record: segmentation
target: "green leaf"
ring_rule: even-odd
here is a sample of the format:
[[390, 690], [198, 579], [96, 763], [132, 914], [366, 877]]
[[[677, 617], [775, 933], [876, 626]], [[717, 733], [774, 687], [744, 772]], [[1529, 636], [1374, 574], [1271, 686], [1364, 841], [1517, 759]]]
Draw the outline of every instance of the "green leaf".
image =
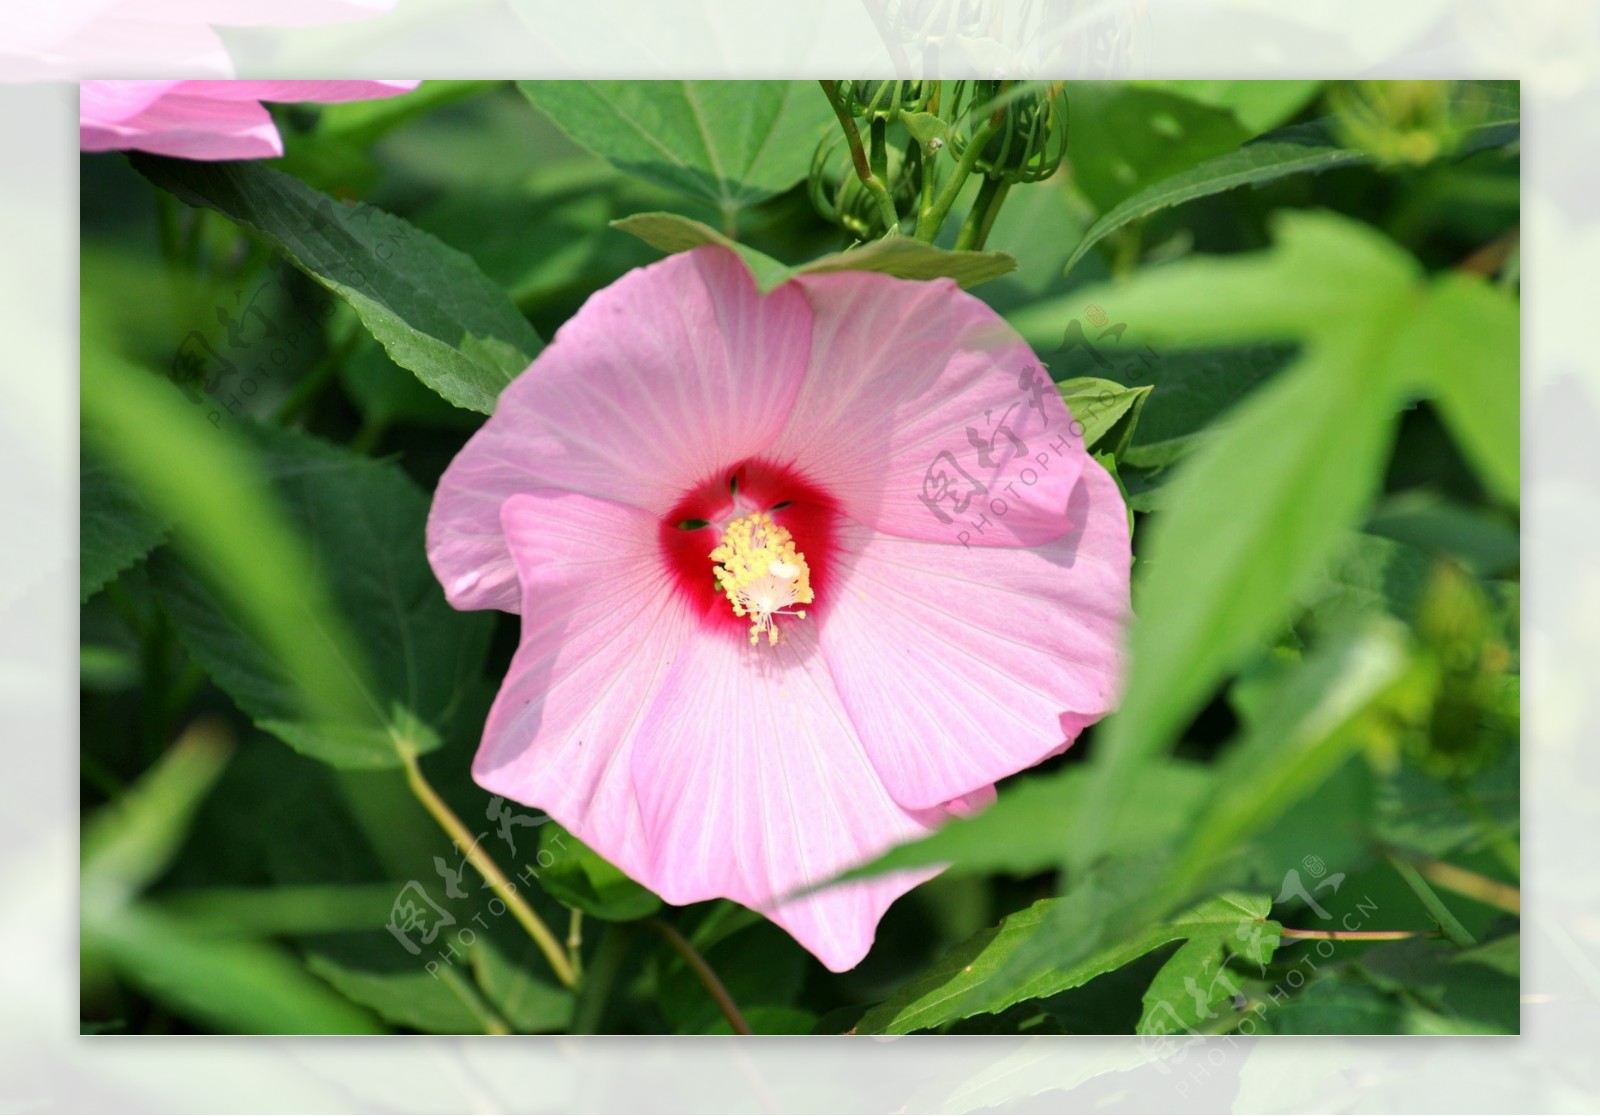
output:
[[1261, 925], [1260, 956], [1270, 958], [1278, 925], [1267, 920], [1271, 902], [1266, 897], [1229, 894], [1210, 899], [1093, 956], [1064, 968], [1047, 958], [1020, 981], [995, 981], [1005, 961], [1044, 926], [1058, 900], [1042, 900], [968, 940], [881, 1004], [865, 1013], [855, 1032], [866, 1034], [901, 1034], [934, 1028], [970, 1015], [997, 1012], [1023, 1000], [1039, 998], [1075, 988], [1131, 962], [1170, 942], [1199, 938], [1218, 944], [1239, 940], [1240, 929]]
[[505, 1028], [474, 989], [465, 970], [441, 964], [431, 973], [419, 959], [404, 958], [410, 963], [390, 970], [370, 970], [346, 963], [326, 952], [318, 951], [307, 955], [307, 968], [345, 998], [368, 1009], [392, 1025], [431, 1034], [475, 1034], [503, 1032]]
[[[933, 864], [949, 863], [952, 876], [1002, 872], [1024, 877], [1049, 870], [1061, 861], [1068, 828], [1064, 822], [1083, 807], [1090, 787], [1085, 768], [1077, 764], [1052, 775], [1009, 784], [991, 807], [970, 817], [953, 820], [926, 837], [895, 848], [844, 878], [850, 878]], [[1122, 815], [1121, 829], [1105, 837], [1107, 849], [1124, 853], [1163, 846], [1185, 835], [1189, 818], [1216, 786], [1210, 767], [1180, 760], [1152, 768], [1140, 784], [1142, 811], [1138, 816]]]
[[701, 222], [673, 213], [655, 212], [634, 215], [610, 222], [611, 227], [636, 237], [653, 247], [670, 254], [685, 251], [708, 244], [715, 244], [737, 252], [745, 261], [763, 292], [773, 289], [792, 277], [794, 269], [722, 234]]
[[85, 918], [115, 909], [163, 873], [177, 853], [204, 798], [221, 775], [232, 751], [229, 741], [214, 728], [202, 724], [190, 729], [147, 770], [133, 787], [90, 819], [81, 837], [81, 903]]
[[607, 921], [632, 921], [653, 915], [662, 906], [659, 898], [585, 845], [570, 833], [553, 823], [546, 823], [540, 835], [540, 848], [536, 866], [531, 866], [539, 882], [551, 896], [566, 905]]
[[309, 975], [285, 949], [264, 942], [193, 934], [180, 922], [136, 903], [105, 922], [85, 922], [82, 945], [86, 954], [107, 959], [122, 976], [170, 1011], [217, 1031], [247, 1034], [380, 1034], [384, 1029], [363, 1009], [352, 1004]]
[[1375, 618], [1367, 626], [1315, 651], [1302, 663], [1289, 669], [1262, 704], [1262, 714], [1218, 762], [1217, 787], [1188, 825], [1189, 838], [1173, 856], [1168, 885], [1172, 894], [1185, 894], [1200, 886], [1230, 852], [1274, 821], [1316, 789], [1366, 742], [1356, 727], [1403, 675], [1408, 662], [1404, 647], [1404, 631], [1397, 622]]
[[1452, 272], [1436, 281], [1430, 294], [1388, 354], [1397, 375], [1431, 393], [1444, 420], [1487, 487], [1496, 497], [1514, 505], [1520, 499], [1520, 329], [1518, 304], [1511, 296], [1482, 280]]
[[[342, 663], [342, 670], [364, 679], [365, 709], [359, 720], [306, 719], [297, 686], [275, 655], [232, 615], [208, 587], [175, 560], [161, 558], [152, 569], [152, 578], [185, 646], [252, 720], [302, 753], [344, 769], [399, 767], [399, 742], [419, 754], [435, 748], [480, 670], [492, 626], [491, 616], [460, 614], [447, 605], [427, 563], [422, 545], [428, 500], [395, 464], [375, 462], [302, 435], [258, 428], [254, 433], [262, 464], [284, 507], [317, 548], [318, 565], [335, 601], [338, 619], [359, 637], [365, 661]], [[304, 633], [315, 640], [321, 618], [314, 618]]]
[[[1273, 132], [1244, 146], [1153, 183], [1109, 210], [1092, 226], [1066, 263], [1067, 272], [1097, 243], [1124, 226], [1167, 208], [1245, 185], [1258, 186], [1290, 175], [1370, 163], [1373, 158], [1366, 152], [1340, 146], [1334, 135], [1335, 120], [1331, 117]], [[1489, 116], [1468, 131], [1455, 155], [1511, 143], [1518, 136], [1520, 108], [1514, 95], [1475, 86], [1469, 93], [1477, 104], [1487, 97]], [[1079, 127], [1075, 115], [1074, 132]]]
[[503, 291], [488, 280], [470, 258], [392, 215], [365, 204], [346, 205], [258, 162], [210, 163], [137, 155], [132, 160], [144, 175], [190, 204], [212, 208], [263, 237], [317, 283], [347, 301], [396, 363], [408, 369], [451, 403], [486, 414], [492, 412], [499, 392], [530, 363], [543, 344]]
[[1257, 134], [1286, 123], [1308, 105], [1322, 88], [1324, 82], [1311, 80], [1156, 80], [1139, 82], [1140, 87], [1156, 89], [1215, 108], [1230, 111], [1249, 132]]
[[[81, 398], [84, 438], [133, 483], [150, 506], [172, 524], [175, 548], [198, 570], [245, 631], [278, 662], [300, 700], [290, 716], [343, 724], [361, 720], [368, 705], [359, 676], [350, 670], [360, 653], [339, 621], [311, 554], [276, 502], [257, 461], [234, 431], [208, 422], [203, 409], [189, 405], [174, 385], [120, 357], [103, 343], [103, 325], [86, 302], [84, 312]], [[155, 557], [175, 561], [169, 547]]]
[[1061, 395], [1076, 421], [1083, 426], [1083, 441], [1086, 449], [1111, 453], [1119, 456], [1124, 454], [1132, 438], [1147, 398], [1153, 389], [1149, 386], [1129, 388], [1112, 381], [1090, 377], [1062, 381], [1058, 386]]
[[506, 927], [501, 932], [481, 934], [473, 948], [473, 969], [483, 993], [515, 1032], [526, 1034], [548, 1033], [566, 1029], [571, 1023], [575, 1003], [573, 993], [556, 985], [544, 976], [549, 973], [549, 962], [519, 927]]
[[813, 82], [667, 81], [519, 81], [521, 91], [573, 140], [626, 171], [713, 204], [730, 223], [741, 210], [785, 190], [806, 177], [818, 140], [834, 118], [824, 96]]
[[[1254, 312], [1246, 319], [1257, 333], [1296, 328], [1309, 339], [1297, 363], [1239, 405], [1227, 429], [1208, 440], [1183, 464], [1168, 489], [1169, 509], [1149, 524], [1135, 598], [1139, 613], [1131, 636], [1133, 668], [1120, 713], [1108, 721], [1096, 761], [1106, 782], [1081, 816], [1072, 855], [1091, 859], [1096, 835], [1107, 828], [1107, 815], [1126, 804], [1139, 759], [1166, 746], [1218, 684], [1262, 638], [1288, 618], [1295, 600], [1348, 531], [1355, 527], [1378, 484], [1393, 430], [1397, 385], [1385, 377], [1379, 349], [1406, 302], [1412, 271], [1387, 244], [1374, 244], [1370, 233], [1341, 220], [1304, 216], [1282, 222], [1283, 246], [1253, 261], [1176, 264], [1126, 286], [1121, 297], [1161, 322], [1161, 307], [1175, 307], [1176, 329], [1206, 333], [1216, 328], [1197, 314], [1221, 266], [1231, 287], [1254, 294]], [[1350, 279], [1362, 284], [1354, 315], [1306, 319], [1291, 304], [1310, 290]], [[1224, 328], [1244, 332], [1243, 320]]]
[[123, 571], [151, 552], [166, 539], [166, 525], [151, 510], [137, 492], [84, 446], [80, 453], [80, 601], [86, 601]]
[[1071, 122], [1068, 152], [1075, 184], [1102, 213], [1123, 199], [1215, 155], [1234, 150], [1250, 136], [1232, 112], [1157, 89], [1117, 82], [1073, 82], [1069, 87]]
[[952, 278], [967, 288], [1016, 269], [1016, 260], [1005, 253], [945, 250], [904, 236], [890, 236], [846, 251], [830, 254], [793, 268], [727, 237], [700, 222], [672, 213], [645, 213], [610, 222], [612, 226], [670, 254], [714, 243], [741, 254], [763, 292], [773, 289], [798, 274], [825, 273], [856, 270], [871, 271], [914, 280]]
[[1420, 549], [1391, 539], [1364, 533], [1355, 533], [1331, 556], [1301, 599], [1315, 625], [1331, 630], [1365, 613], [1382, 612], [1407, 621], [1413, 616], [1433, 564], [1427, 554]]
[[808, 274], [848, 271], [872, 271], [905, 279], [920, 280], [951, 278], [965, 289], [1016, 270], [1016, 260], [1006, 253], [993, 251], [947, 250], [904, 236], [888, 236], [845, 251], [821, 257], [797, 268], [797, 273]]

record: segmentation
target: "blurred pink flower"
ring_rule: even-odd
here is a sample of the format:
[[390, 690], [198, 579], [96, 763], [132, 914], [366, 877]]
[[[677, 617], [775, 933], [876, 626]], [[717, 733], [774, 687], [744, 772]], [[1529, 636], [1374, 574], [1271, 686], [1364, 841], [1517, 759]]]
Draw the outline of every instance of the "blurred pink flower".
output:
[[80, 83], [80, 149], [85, 151], [136, 150], [200, 160], [225, 160], [275, 157], [284, 153], [280, 135], [262, 101], [327, 103], [393, 96], [413, 89], [420, 83], [411, 81], [85, 81]]
[[591, 298], [517, 381], [442, 477], [430, 515], [427, 549], [454, 606], [521, 611], [522, 640], [487, 723], [472, 773], [487, 790], [546, 810], [585, 842], [673, 904], [727, 897], [764, 912], [836, 972], [860, 962], [889, 903], [933, 872], [888, 875], [793, 896], [992, 798], [994, 782], [1060, 751], [1115, 704], [1131, 562], [1126, 508], [1115, 481], [1083, 450], [1079, 428], [1029, 348], [992, 310], [948, 281], [914, 282], [863, 272], [806, 275], [762, 296], [736, 254], [704, 247], [632, 272]]
[[13, 0], [0, 27], [0, 80], [21, 81], [82, 78], [94, 72], [203, 74], [226, 78], [234, 73], [227, 51], [212, 26], [301, 27], [369, 18], [392, 9], [396, 0]]

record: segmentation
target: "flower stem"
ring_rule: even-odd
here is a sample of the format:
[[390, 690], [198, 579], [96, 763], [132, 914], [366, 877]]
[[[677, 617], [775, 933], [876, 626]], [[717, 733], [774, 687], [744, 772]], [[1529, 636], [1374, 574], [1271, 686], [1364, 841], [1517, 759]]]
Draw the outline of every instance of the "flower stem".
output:
[[1452, 864], [1406, 853], [1396, 852], [1391, 855], [1405, 860], [1417, 870], [1420, 876], [1432, 884], [1460, 895], [1513, 914], [1520, 914], [1520, 890], [1516, 887]]
[[1393, 854], [1389, 854], [1386, 859], [1416, 895], [1430, 915], [1439, 925], [1445, 936], [1458, 948], [1469, 948], [1477, 944], [1476, 940], [1458, 920], [1413, 866]]
[[930, 208], [919, 216], [914, 235], [918, 239], [931, 244], [936, 237], [982, 152], [1003, 121], [1003, 112], [989, 116], [972, 134], [952, 176], [939, 192]]
[[1336, 931], [1301, 929], [1282, 927], [1279, 936], [1286, 939], [1319, 940], [1377, 941], [1402, 940], [1419, 937], [1437, 937], [1439, 933], [1431, 931], [1398, 930], [1394, 931]]
[[669, 944], [683, 959], [690, 969], [697, 977], [725, 1016], [735, 1034], [748, 1035], [753, 1033], [720, 979], [686, 938], [668, 923], [658, 917], [652, 917], [649, 921], [653, 928], [665, 938]]
[[[898, 231], [899, 219], [892, 197], [883, 181], [875, 174], [854, 119], [839, 94], [839, 81], [819, 80], [820, 85], [840, 123], [850, 150], [853, 165], [858, 178], [877, 202], [885, 224], [886, 232], [891, 233]], [[874, 132], [875, 141], [880, 138]]]
[[985, 177], [973, 206], [963, 224], [954, 246], [958, 250], [981, 250], [1010, 188], [1009, 179]]
[[546, 958], [559, 981], [568, 989], [577, 986], [577, 976], [561, 944], [538, 915], [527, 903], [448, 805], [426, 779], [411, 748], [405, 742], [397, 742], [397, 749], [404, 765], [408, 786], [424, 807], [462, 852], [527, 932]]

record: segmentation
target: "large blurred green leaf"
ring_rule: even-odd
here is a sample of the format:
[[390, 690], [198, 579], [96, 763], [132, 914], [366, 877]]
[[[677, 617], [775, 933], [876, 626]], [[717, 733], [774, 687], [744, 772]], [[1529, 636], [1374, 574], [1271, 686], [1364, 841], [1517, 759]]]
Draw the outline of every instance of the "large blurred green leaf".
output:
[[147, 555], [166, 539], [166, 526], [151, 511], [135, 490], [97, 458], [86, 446], [80, 452], [80, 599], [85, 601], [111, 581], [122, 571]]
[[[1256, 186], [1295, 174], [1369, 163], [1373, 157], [1367, 152], [1342, 146], [1335, 137], [1334, 118], [1288, 127], [1153, 183], [1117, 204], [1091, 227], [1066, 263], [1067, 272], [1097, 243], [1120, 228], [1163, 209], [1245, 185]], [[1476, 83], [1470, 93], [1475, 102], [1486, 99], [1488, 115], [1467, 131], [1455, 153], [1459, 154], [1504, 145], [1519, 136], [1520, 105], [1514, 91], [1483, 87]]]
[[713, 204], [730, 224], [742, 209], [793, 186], [807, 175], [818, 139], [834, 118], [825, 97], [813, 82], [665, 81], [519, 81], [523, 93], [571, 138], [625, 170]]
[[[1050, 869], [1062, 861], [1067, 820], [1084, 807], [1089, 788], [1088, 769], [1078, 764], [1053, 775], [1025, 780], [1004, 788], [995, 804], [973, 816], [951, 821], [923, 839], [898, 846], [846, 878], [947, 862], [955, 875], [1001, 872], [1024, 876]], [[1185, 836], [1190, 816], [1216, 788], [1212, 771], [1206, 765], [1177, 761], [1150, 770], [1140, 785], [1141, 814], [1117, 819], [1122, 828], [1104, 837], [1104, 847], [1121, 853], [1158, 847]]]
[[1407, 664], [1403, 631], [1396, 622], [1373, 618], [1367, 625], [1318, 650], [1286, 674], [1262, 702], [1262, 715], [1219, 760], [1217, 790], [1190, 821], [1189, 837], [1176, 852], [1169, 868], [1171, 893], [1182, 895], [1204, 883], [1209, 873], [1246, 838], [1263, 829], [1312, 792], [1366, 742], [1354, 727], [1402, 675]]
[[359, 722], [370, 710], [359, 671], [351, 670], [362, 654], [345, 629], [305, 542], [287, 521], [253, 455], [232, 427], [207, 422], [205, 408], [187, 403], [177, 387], [107, 349], [101, 324], [85, 303], [81, 368], [83, 437], [137, 489], [148, 506], [170, 523], [176, 548], [226, 606], [230, 621], [275, 661], [295, 692], [294, 717], [336, 724]]
[[1520, 336], [1518, 304], [1510, 295], [1480, 279], [1454, 274], [1440, 278], [1388, 355], [1396, 374], [1428, 389], [1449, 427], [1488, 488], [1497, 498], [1516, 505], [1520, 496]]
[[365, 1033], [378, 1030], [373, 1020], [308, 977], [287, 952], [267, 943], [198, 932], [182, 920], [134, 897], [163, 873], [187, 836], [196, 811], [220, 775], [230, 753], [226, 740], [210, 727], [200, 724], [183, 735], [131, 789], [88, 821], [83, 835], [80, 886], [81, 947], [86, 965], [106, 964], [156, 1001], [177, 1012], [217, 1029], [247, 1033]]
[[454, 404], [484, 413], [492, 412], [500, 390], [526, 368], [543, 344], [503, 291], [488, 280], [470, 258], [397, 217], [365, 204], [344, 204], [258, 162], [210, 163], [135, 155], [134, 163], [147, 177], [192, 205], [210, 207], [262, 236], [316, 282], [348, 302], [393, 359]]
[[[428, 500], [394, 464], [376, 462], [301, 435], [258, 428], [254, 433], [262, 466], [284, 506], [313, 543], [318, 565], [337, 602], [337, 616], [358, 636], [367, 655], [365, 672], [346, 662], [339, 669], [364, 677], [365, 711], [359, 719], [337, 723], [305, 718], [295, 684], [277, 657], [223, 607], [214, 592], [175, 561], [161, 560], [151, 570], [164, 606], [192, 654], [257, 724], [312, 757], [345, 768], [398, 767], [400, 744], [420, 753], [437, 747], [467, 689], [480, 673], [493, 618], [456, 612], [446, 604], [421, 548]], [[303, 630], [306, 639], [318, 640], [321, 618], [311, 618]]]
[[1176, 940], [1203, 939], [1218, 947], [1237, 948], [1251, 936], [1239, 937], [1240, 926], [1260, 925], [1263, 930], [1253, 956], [1264, 963], [1275, 945], [1277, 925], [1267, 920], [1271, 902], [1266, 897], [1229, 894], [1210, 899], [1113, 947], [1064, 968], [1047, 958], [1024, 980], [989, 987], [989, 983], [1011, 955], [1046, 923], [1057, 900], [1044, 900], [1003, 920], [1000, 925], [976, 935], [862, 1017], [855, 1032], [866, 1034], [901, 1034], [930, 1029], [969, 1015], [997, 1012], [1017, 1002], [1051, 995], [1080, 986]]

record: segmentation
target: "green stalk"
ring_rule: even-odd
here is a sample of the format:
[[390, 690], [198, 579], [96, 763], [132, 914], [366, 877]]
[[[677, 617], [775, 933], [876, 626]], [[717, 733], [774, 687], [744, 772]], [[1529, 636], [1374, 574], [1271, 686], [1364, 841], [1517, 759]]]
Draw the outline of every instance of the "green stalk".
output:
[[899, 225], [899, 218], [892, 198], [882, 179], [875, 175], [854, 120], [839, 94], [837, 81], [820, 80], [819, 83], [841, 125], [849, 147], [854, 168], [859, 179], [878, 203], [888, 233], [897, 232]]
[[1008, 179], [993, 177], [985, 177], [976, 199], [958, 235], [955, 245], [956, 250], [982, 250], [1011, 185]]
[[490, 856], [482, 850], [476, 839], [427, 780], [410, 748], [397, 741], [397, 749], [402, 760], [408, 785], [417, 799], [464, 854], [488, 885], [501, 900], [545, 956], [559, 981], [568, 989], [577, 986], [577, 976], [562, 945], [539, 916], [522, 897]]
[[1476, 940], [1464, 927], [1411, 864], [1391, 854], [1386, 859], [1416, 895], [1430, 915], [1439, 925], [1445, 936], [1459, 948], [1469, 948], [1477, 944]]
[[1003, 116], [992, 115], [973, 134], [951, 178], [939, 192], [931, 209], [920, 216], [914, 234], [917, 239], [931, 244], [936, 237], [982, 152], [1003, 121]]

